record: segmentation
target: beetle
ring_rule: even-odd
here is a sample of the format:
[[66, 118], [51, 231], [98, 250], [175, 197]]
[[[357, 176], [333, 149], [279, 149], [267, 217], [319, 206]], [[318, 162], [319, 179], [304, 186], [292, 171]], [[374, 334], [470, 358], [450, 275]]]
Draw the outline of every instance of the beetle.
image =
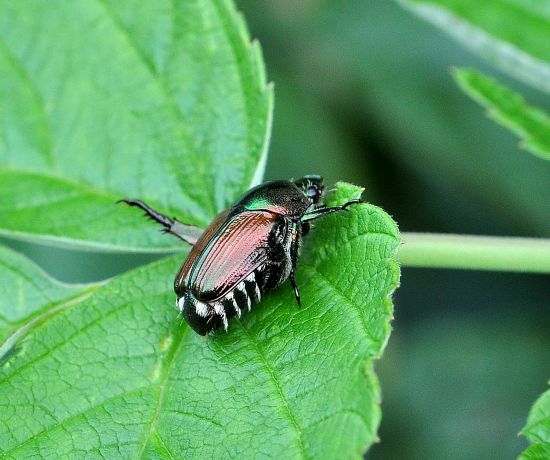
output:
[[205, 335], [223, 326], [227, 331], [229, 318], [251, 309], [252, 305], [260, 301], [266, 292], [277, 287], [289, 278], [299, 308], [301, 303], [299, 290], [295, 278], [296, 264], [301, 251], [303, 237], [310, 231], [310, 222], [325, 215], [346, 210], [351, 205], [361, 203], [360, 199], [350, 200], [339, 206], [328, 207], [323, 203], [324, 185], [322, 177], [317, 175], [308, 175], [296, 181], [281, 180], [264, 183], [249, 190], [232, 205], [217, 216], [206, 230], [186, 224], [157, 212], [142, 201], [135, 199], [124, 199], [119, 201], [142, 209], [148, 217], [163, 226], [163, 230], [192, 245], [192, 249], [175, 277], [174, 288], [177, 297], [176, 304], [185, 319], [194, 331], [201, 335]]

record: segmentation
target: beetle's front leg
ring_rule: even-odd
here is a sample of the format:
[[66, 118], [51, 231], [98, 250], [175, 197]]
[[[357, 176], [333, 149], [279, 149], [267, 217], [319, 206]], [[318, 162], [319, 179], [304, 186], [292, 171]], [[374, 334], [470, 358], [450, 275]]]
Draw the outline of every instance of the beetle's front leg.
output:
[[350, 205], [362, 203], [362, 199], [355, 199], [347, 202], [339, 206], [331, 207], [321, 207], [313, 210], [304, 214], [301, 219], [302, 222], [307, 222], [323, 216], [329, 214], [346, 210]]
[[163, 226], [165, 232], [173, 235], [192, 245], [196, 243], [198, 239], [203, 232], [203, 230], [197, 227], [182, 223], [176, 219], [172, 219], [156, 211], [140, 200], [128, 199], [122, 199], [118, 202], [123, 202], [130, 206], [135, 206], [143, 210], [146, 216]]

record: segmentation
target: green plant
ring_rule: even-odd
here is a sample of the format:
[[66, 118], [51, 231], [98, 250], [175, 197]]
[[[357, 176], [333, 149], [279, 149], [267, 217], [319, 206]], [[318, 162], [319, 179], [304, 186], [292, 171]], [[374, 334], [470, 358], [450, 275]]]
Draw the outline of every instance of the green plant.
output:
[[[549, 80], [550, 70], [550, 51], [546, 45], [550, 23], [548, 5], [543, 2], [534, 2], [526, 0], [491, 0], [480, 3], [473, 0], [402, 0], [401, 3], [420, 16], [433, 23], [475, 52], [479, 54], [508, 74], [546, 93], [550, 92]], [[545, 159], [550, 159], [550, 117], [542, 110], [528, 107], [520, 95], [479, 72], [471, 69], [459, 69], [455, 74], [456, 80], [465, 92], [488, 109], [488, 114], [499, 123], [507, 127], [524, 140], [521, 146]]]
[[[177, 320], [171, 281], [187, 249], [177, 241], [161, 234], [136, 213], [113, 204], [120, 197], [135, 196], [184, 221], [204, 226], [239, 194], [262, 179], [269, 140], [273, 90], [266, 82], [258, 44], [251, 43], [243, 23], [230, 0], [148, 2], [137, 5], [112, 0], [100, 2], [2, 2], [0, 35], [0, 235], [65, 247], [130, 253], [178, 253], [105, 282], [89, 285], [60, 285], [19, 253], [0, 247], [0, 279], [4, 288], [0, 308], [0, 454], [8, 458], [89, 456], [98, 457], [249, 457], [253, 455], [319, 458], [360, 456], [375, 440], [380, 417], [380, 390], [372, 367], [388, 340], [392, 315], [391, 295], [399, 281], [399, 268], [394, 259], [400, 240], [396, 225], [383, 210], [367, 204], [321, 222], [310, 235], [297, 274], [305, 306], [297, 312], [290, 289], [280, 288], [241, 321], [231, 321], [230, 333], [202, 339]], [[482, 240], [407, 233], [398, 258], [407, 265], [550, 272], [550, 244], [546, 241], [507, 239]], [[514, 99], [514, 107], [505, 106], [507, 91], [471, 71], [460, 70], [457, 79], [484, 102], [495, 106], [500, 119], [528, 139], [527, 146], [542, 157], [547, 157], [546, 118]], [[340, 182], [331, 198], [334, 203], [358, 196], [362, 189]]]
[[[392, 309], [389, 296], [398, 284], [399, 268], [392, 258], [400, 241], [396, 226], [382, 210], [368, 204], [320, 224], [309, 241], [299, 269], [298, 279], [306, 306], [297, 312], [290, 290], [280, 289], [241, 322], [232, 320], [231, 332], [204, 340], [178, 321], [171, 281], [187, 249], [176, 240], [162, 235], [135, 211], [115, 205], [117, 198], [139, 196], [167, 213], [202, 226], [263, 175], [272, 106], [272, 89], [267, 86], [258, 45], [250, 43], [242, 21], [229, 1], [176, 2], [170, 11], [152, 2], [136, 7], [120, 2], [79, 2], [63, 6], [34, 2], [3, 4], [0, 65], [3, 97], [0, 197], [0, 232], [4, 235], [65, 246], [114, 251], [175, 251], [180, 253], [100, 284], [80, 286], [60, 285], [22, 256], [7, 249], [0, 250], [0, 272], [5, 289], [0, 305], [0, 408], [0, 454], [12, 458], [34, 456], [172, 457], [184, 453], [186, 457], [280, 455], [312, 457], [337, 455], [340, 449], [359, 455], [374, 440], [380, 417], [378, 385], [371, 366], [388, 339]], [[359, 196], [361, 189], [341, 183], [332, 200]], [[336, 426], [347, 433], [335, 442]], [[33, 54], [27, 55], [31, 38]]]
[[[550, 25], [550, 10], [545, 2], [493, 0], [482, 2], [467, 0], [401, 0], [402, 4], [425, 19], [433, 23], [505, 72], [543, 92], [549, 93], [550, 49], [546, 46]], [[433, 266], [466, 266], [469, 259], [478, 269], [524, 270], [550, 273], [550, 242], [546, 240], [481, 239], [477, 240], [471, 238], [439, 241], [428, 236], [420, 239], [420, 250], [427, 249], [424, 254], [412, 258], [416, 261], [421, 260]], [[521, 95], [475, 70], [463, 68], [454, 71], [455, 79], [463, 91], [485, 107], [489, 116], [522, 138], [521, 147], [545, 159], [550, 159], [550, 116], [542, 110], [528, 106]], [[541, 459], [550, 458], [548, 421], [549, 402], [548, 391], [534, 405], [523, 433], [534, 443], [519, 457]]]
[[548, 390], [536, 401], [529, 415], [526, 426], [522, 429], [522, 434], [529, 438], [533, 444], [523, 452], [520, 458], [526, 460], [530, 460], [545, 459], [550, 457], [550, 390]]

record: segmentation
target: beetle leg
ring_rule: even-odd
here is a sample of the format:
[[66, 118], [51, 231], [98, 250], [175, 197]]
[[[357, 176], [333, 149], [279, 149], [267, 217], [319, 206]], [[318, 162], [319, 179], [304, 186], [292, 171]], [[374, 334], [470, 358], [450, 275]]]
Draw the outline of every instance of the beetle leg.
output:
[[198, 239], [203, 232], [203, 230], [197, 227], [182, 223], [176, 219], [171, 219], [164, 215], [156, 211], [140, 200], [128, 199], [122, 199], [117, 202], [123, 202], [130, 206], [136, 206], [144, 211], [146, 216], [163, 226], [163, 231], [171, 234], [192, 245], [196, 243]]
[[[299, 255], [301, 243], [300, 231], [298, 228], [297, 222], [293, 222], [291, 229], [290, 254], [290, 259], [291, 267], [289, 275], [289, 279], [294, 292], [298, 307], [299, 309], [301, 306], [300, 295], [298, 287], [296, 283], [295, 276], [297, 261]], [[309, 223], [304, 225], [309, 226]]]
[[301, 307], [300, 295], [298, 287], [296, 283], [295, 276], [295, 270], [293, 267], [292, 269], [289, 276], [290, 282], [293, 289], [296, 300], [299, 308]]
[[346, 210], [350, 206], [354, 204], [362, 203], [362, 199], [355, 199], [347, 202], [339, 206], [333, 207], [325, 207], [317, 208], [311, 211], [304, 214], [301, 219], [302, 222], [307, 222], [323, 216], [329, 214]]
[[204, 231], [204, 230], [198, 227], [187, 224], [185, 224], [174, 218], [172, 221], [172, 226], [168, 229], [163, 230], [167, 233], [170, 233], [188, 243], [191, 245], [195, 244]]

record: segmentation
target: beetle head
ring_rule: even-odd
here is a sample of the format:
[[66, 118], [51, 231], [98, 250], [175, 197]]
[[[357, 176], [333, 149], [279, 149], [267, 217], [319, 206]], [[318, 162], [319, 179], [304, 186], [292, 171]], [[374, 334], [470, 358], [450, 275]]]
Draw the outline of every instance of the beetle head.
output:
[[304, 193], [313, 205], [319, 204], [323, 196], [324, 191], [324, 187], [323, 178], [318, 175], [308, 175], [294, 182]]

